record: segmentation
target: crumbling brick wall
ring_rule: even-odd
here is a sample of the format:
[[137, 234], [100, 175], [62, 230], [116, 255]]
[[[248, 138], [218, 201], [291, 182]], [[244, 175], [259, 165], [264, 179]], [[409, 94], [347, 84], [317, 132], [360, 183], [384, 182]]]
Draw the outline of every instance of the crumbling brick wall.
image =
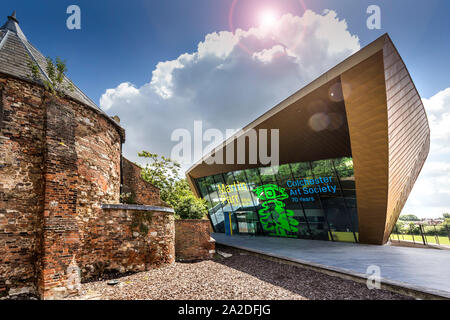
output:
[[1, 108], [0, 125], [0, 297], [9, 293], [36, 293], [36, 275], [35, 264], [39, 255], [39, 238], [41, 227], [41, 220], [44, 203], [43, 150], [45, 141], [44, 134], [44, 123], [45, 111], [42, 107], [42, 90], [35, 86], [27, 83], [0, 75]]
[[77, 189], [78, 185], [77, 168], [77, 156], [75, 148], [75, 133], [74, 110], [63, 100], [52, 97], [48, 97], [44, 103], [44, 107], [46, 111], [45, 126], [44, 171], [45, 184], [44, 189], [44, 208], [42, 222], [42, 228], [41, 248], [38, 267], [39, 294], [45, 298], [54, 294], [53, 290], [67, 290], [67, 269], [75, 256], [80, 246], [79, 227], [76, 220], [77, 212]]
[[[57, 298], [78, 291], [80, 280], [79, 270], [83, 277], [88, 278], [101, 270], [134, 271], [173, 261], [174, 257], [174, 238], [173, 215], [167, 212], [168, 208], [156, 208], [142, 207], [118, 211], [102, 209], [103, 204], [120, 205], [121, 148], [124, 132], [115, 122], [97, 110], [71, 99], [52, 96], [41, 87], [12, 77], [0, 76], [0, 275], [0, 296], [22, 293], [38, 293], [44, 298]], [[140, 168], [124, 159], [129, 175], [125, 175], [125, 179], [137, 194], [139, 203], [168, 206], [159, 199], [159, 190], [140, 178]], [[153, 212], [148, 234], [143, 235], [134, 230], [133, 217], [141, 215], [143, 211]]]
[[212, 258], [215, 252], [215, 241], [210, 236], [210, 224], [209, 220], [204, 220], [187, 219], [183, 220], [175, 220], [175, 243], [176, 259], [181, 261], [198, 260], [208, 259]]
[[44, 180], [45, 180], [44, 209], [42, 222], [41, 251], [37, 265], [38, 285], [40, 295], [45, 299], [77, 292], [72, 282], [78, 283], [80, 279], [71, 279], [69, 271], [82, 267], [89, 259], [88, 254], [98, 254], [99, 261], [103, 261], [104, 251], [100, 245], [93, 251], [90, 243], [93, 239], [89, 236], [92, 228], [102, 233], [104, 225], [98, 223], [103, 215], [101, 208], [102, 203], [118, 203], [120, 190], [120, 160], [121, 140], [120, 131], [105, 117], [100, 115], [95, 111], [72, 100], [59, 98], [45, 94], [46, 98], [43, 104], [45, 115]]
[[[141, 271], [158, 266], [173, 263], [175, 259], [175, 232], [173, 210], [166, 208], [150, 208], [143, 206], [135, 206], [123, 204], [117, 205], [104, 205], [103, 215], [98, 217], [98, 225], [102, 227], [88, 230], [85, 237], [91, 239], [84, 246], [81, 268], [82, 281], [95, 277], [104, 272], [109, 271], [125, 272], [130, 271]], [[103, 251], [103, 254], [99, 254], [99, 250]]]
[[67, 285], [67, 268], [83, 249], [83, 232], [91, 227], [91, 216], [101, 216], [101, 203], [118, 203], [120, 191], [120, 170], [121, 130], [108, 118], [89, 107], [70, 99], [63, 99], [48, 95], [42, 87], [8, 76], [0, 75], [1, 118], [0, 133], [0, 296], [19, 293], [38, 293], [38, 287], [43, 297], [49, 289]]
[[122, 193], [131, 193], [134, 200], [136, 204], [157, 205], [168, 206], [167, 204], [160, 200], [160, 193], [159, 189], [141, 178], [141, 170], [142, 170], [139, 166], [123, 157], [122, 160], [123, 180]]

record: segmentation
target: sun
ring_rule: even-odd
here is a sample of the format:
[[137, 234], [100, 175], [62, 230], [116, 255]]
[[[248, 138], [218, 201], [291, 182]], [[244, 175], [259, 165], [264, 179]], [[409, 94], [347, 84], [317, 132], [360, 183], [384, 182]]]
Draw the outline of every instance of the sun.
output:
[[270, 26], [272, 26], [276, 21], [276, 14], [273, 10], [267, 9], [260, 13], [259, 19], [260, 25], [265, 27]]

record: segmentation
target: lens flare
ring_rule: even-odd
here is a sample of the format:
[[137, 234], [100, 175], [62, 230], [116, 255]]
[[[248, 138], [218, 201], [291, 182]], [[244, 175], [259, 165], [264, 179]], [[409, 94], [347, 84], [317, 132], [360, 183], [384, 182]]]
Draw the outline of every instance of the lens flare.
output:
[[[244, 1], [236, 0], [232, 0], [228, 14], [228, 21], [229, 31], [236, 35], [237, 28], [234, 21], [235, 11], [240, 11], [241, 9], [238, 4]], [[254, 12], [258, 12], [258, 9], [250, 12], [247, 12], [249, 17], [251, 16], [262, 19], [260, 21], [261, 25], [258, 27], [268, 28], [263, 26], [267, 23], [274, 25], [283, 15], [278, 12], [273, 11], [273, 18], [270, 17], [271, 14], [268, 15], [268, 19], [260, 17], [264, 15], [262, 11], [261, 16], [255, 15]], [[293, 44], [289, 46], [290, 50], [294, 51], [304, 38], [306, 31], [306, 27], [299, 31]], [[249, 47], [241, 38], [238, 42], [239, 47], [244, 51], [250, 55], [254, 55], [255, 51], [252, 47]], [[296, 0], [297, 3], [302, 11], [306, 12], [308, 8], [306, 6], [304, 2], [306, 0]]]
[[260, 25], [264, 27], [268, 27], [274, 25], [277, 19], [276, 14], [273, 10], [267, 9], [260, 13], [259, 19]]

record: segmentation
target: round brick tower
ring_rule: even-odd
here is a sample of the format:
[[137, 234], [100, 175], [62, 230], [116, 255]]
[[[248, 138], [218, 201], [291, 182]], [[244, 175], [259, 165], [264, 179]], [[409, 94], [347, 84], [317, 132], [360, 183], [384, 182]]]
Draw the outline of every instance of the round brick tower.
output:
[[46, 73], [46, 59], [27, 39], [20, 27], [14, 12], [0, 29], [0, 258], [0, 297], [8, 294], [35, 293], [44, 297], [51, 296], [58, 291], [76, 290], [79, 282], [79, 266], [85, 263], [86, 256], [79, 253], [86, 244], [84, 239], [98, 227], [102, 203], [119, 203], [121, 176], [121, 145], [124, 141], [124, 131], [119, 124], [107, 115], [77, 87], [61, 96], [52, 95], [45, 90], [43, 84], [30, 77], [30, 61], [37, 65], [42, 79], [49, 79]]

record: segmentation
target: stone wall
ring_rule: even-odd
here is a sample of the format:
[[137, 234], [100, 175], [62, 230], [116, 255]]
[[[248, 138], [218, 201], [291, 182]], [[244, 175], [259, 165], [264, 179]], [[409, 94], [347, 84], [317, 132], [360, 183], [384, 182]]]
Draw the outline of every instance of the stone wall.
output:
[[169, 206], [160, 200], [160, 193], [159, 189], [141, 178], [141, 170], [142, 170], [139, 166], [123, 157], [122, 160], [123, 180], [122, 193], [130, 193], [135, 203], [138, 204], [156, 205]]
[[160, 200], [158, 189], [141, 179], [139, 167], [123, 158], [126, 168], [123, 172], [125, 187], [136, 193], [138, 202], [154, 206], [123, 207], [120, 203], [121, 175], [121, 144], [124, 139], [124, 131], [118, 124], [101, 112], [69, 98], [62, 98], [50, 95], [39, 86], [0, 74], [0, 296], [24, 293], [35, 293], [46, 299], [58, 298], [70, 294], [76, 294], [81, 280], [90, 278], [106, 270], [123, 271], [137, 271], [174, 261], [174, 231], [173, 210]]
[[[92, 256], [98, 255], [99, 261], [104, 261], [104, 249], [98, 241], [102, 232], [107, 233], [104, 214], [101, 208], [101, 203], [118, 203], [120, 192], [121, 131], [109, 120], [95, 111], [74, 101], [47, 95], [42, 105], [45, 111], [44, 177], [45, 182], [44, 205], [42, 224], [41, 251], [45, 254], [40, 254], [37, 266], [38, 286], [40, 296], [46, 298], [57, 297], [76, 292], [79, 279], [69, 273], [87, 264], [92, 264]], [[99, 245], [94, 250], [91, 244], [92, 240]], [[92, 229], [97, 236], [93, 240]]]
[[85, 239], [89, 239], [84, 245], [81, 262], [81, 275], [83, 281], [107, 271], [125, 272], [130, 271], [141, 271], [161, 265], [173, 263], [175, 259], [175, 233], [173, 209], [160, 207], [136, 205], [116, 204], [104, 204], [103, 209], [103, 216], [98, 219], [100, 228], [93, 228], [85, 235]]
[[44, 297], [51, 288], [68, 287], [68, 271], [74, 270], [78, 253], [83, 251], [83, 231], [89, 228], [89, 214], [98, 216], [102, 215], [101, 202], [119, 202], [120, 184], [120, 153], [123, 130], [100, 112], [70, 99], [62, 99], [48, 95], [41, 87], [12, 77], [0, 75], [0, 296], [22, 293], [39, 293]]
[[45, 110], [42, 106], [42, 90], [36, 86], [0, 75], [0, 90], [1, 94], [0, 107], [0, 174], [0, 297], [7, 294], [26, 293], [36, 293], [36, 262], [39, 255], [39, 239], [41, 232], [41, 221], [44, 204], [43, 151], [45, 142], [44, 131]]
[[44, 208], [42, 222], [41, 253], [37, 264], [38, 286], [40, 295], [45, 298], [53, 295], [55, 291], [66, 291], [70, 285], [67, 282], [68, 278], [67, 269], [75, 257], [80, 245], [79, 227], [77, 223], [77, 196], [78, 192], [77, 155], [75, 148], [75, 132], [76, 124], [73, 120], [75, 113], [68, 103], [60, 99], [50, 98], [43, 104], [46, 111], [45, 126], [44, 169]]
[[176, 259], [180, 261], [211, 259], [215, 252], [215, 241], [210, 236], [210, 224], [209, 220], [203, 220], [188, 219], [184, 220], [175, 220], [175, 243]]

